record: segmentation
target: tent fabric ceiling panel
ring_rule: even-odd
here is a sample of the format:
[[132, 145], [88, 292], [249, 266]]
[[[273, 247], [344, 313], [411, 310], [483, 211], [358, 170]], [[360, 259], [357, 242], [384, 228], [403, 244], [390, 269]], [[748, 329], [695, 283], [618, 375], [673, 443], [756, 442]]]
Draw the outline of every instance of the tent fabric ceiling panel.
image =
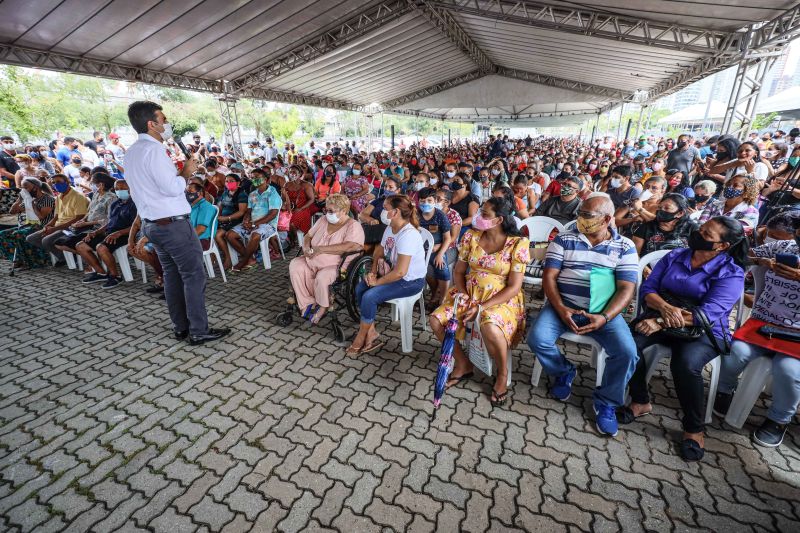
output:
[[685, 67], [700, 56], [695, 54], [672, 51], [667, 53], [656, 51], [646, 46], [628, 43], [619, 43], [595, 37], [568, 34], [512, 23], [489, 20], [470, 15], [456, 14], [457, 19], [476, 42], [497, 65], [575, 80], [578, 75], [581, 81], [631, 91], [647, 88]]
[[[408, 93], [419, 87], [428, 86], [440, 80], [471, 72], [475, 67], [471, 60], [432, 25], [412, 13], [398, 19], [380, 30], [339, 48], [320, 59], [304, 65], [270, 81], [266, 87], [271, 89], [300, 92], [363, 103], [382, 102]], [[437, 50], [436, 54], [424, 53], [424, 50]]]
[[589, 4], [580, 4], [567, 0], [551, 0], [546, 3], [566, 9], [572, 9], [585, 7], [612, 14], [644, 18], [655, 21], [676, 23], [682, 25], [715, 30], [734, 31], [757, 20], [768, 20], [777, 16], [783, 11], [790, 9], [796, 2], [792, 0], [726, 0], [718, 2], [695, 2], [683, 0], [637, 0], [634, 7], [629, 0], [594, 0]]
[[[688, 50], [614, 39], [612, 26], [604, 26], [605, 35], [586, 35], [566, 21], [576, 10], [602, 21], [604, 15], [670, 23], [681, 27], [726, 32], [740, 31], [754, 22], [768, 21], [787, 13], [774, 27], [779, 35], [768, 44], [798, 34], [796, 0], [637, 0], [597, 0], [579, 5], [570, 0], [430, 0], [429, 6], [396, 0], [184, 0], [180, 3], [155, 0], [0, 0], [0, 57], [9, 63], [130, 80], [139, 80], [215, 91], [230, 86], [242, 96], [265, 94], [292, 103], [303, 97], [351, 109], [425, 94], [397, 109], [406, 113], [417, 111], [452, 117], [516, 116], [521, 120], [579, 121], [576, 114], [604, 109], [639, 90], [647, 91], [711, 56], [701, 45]], [[255, 76], [245, 85], [238, 81], [264, 66], [275, 67], [272, 75]], [[599, 87], [600, 96], [576, 91], [570, 81]], [[484, 74], [495, 68], [518, 71], [506, 77]], [[571, 116], [525, 118], [526, 114], [563, 113]], [[642, 31], [624, 23], [618, 31]], [[550, 21], [548, 8], [563, 10]], [[441, 23], [433, 24], [429, 16], [440, 16]], [[625, 93], [613, 95], [603, 87]], [[453, 20], [462, 28], [449, 27]], [[526, 78], [553, 86], [529, 82]]]

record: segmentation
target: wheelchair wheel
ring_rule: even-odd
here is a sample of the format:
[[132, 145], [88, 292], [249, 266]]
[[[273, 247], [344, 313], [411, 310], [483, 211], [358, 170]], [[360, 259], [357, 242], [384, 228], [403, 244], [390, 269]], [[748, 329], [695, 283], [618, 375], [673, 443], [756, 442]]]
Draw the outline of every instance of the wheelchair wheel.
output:
[[346, 275], [344, 285], [345, 301], [349, 316], [356, 322], [360, 322], [360, 312], [355, 295], [355, 289], [359, 282], [370, 272], [372, 265], [372, 256], [368, 255], [364, 255], [352, 262], [349, 266]]
[[333, 330], [335, 339], [339, 342], [344, 342], [345, 340], [345, 334], [343, 328], [337, 323], [333, 325]]

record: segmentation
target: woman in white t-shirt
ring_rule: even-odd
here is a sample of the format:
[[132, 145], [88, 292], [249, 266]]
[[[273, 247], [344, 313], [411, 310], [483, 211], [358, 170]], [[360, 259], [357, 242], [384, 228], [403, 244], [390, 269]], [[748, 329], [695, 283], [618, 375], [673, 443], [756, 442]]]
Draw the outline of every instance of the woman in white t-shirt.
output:
[[356, 298], [361, 314], [360, 328], [353, 342], [346, 352], [350, 356], [377, 351], [384, 344], [376, 330], [374, 323], [378, 305], [392, 299], [413, 296], [423, 290], [427, 268], [422, 236], [419, 231], [419, 222], [416, 207], [409, 197], [404, 195], [386, 197], [380, 217], [383, 223], [387, 225], [380, 244], [376, 248], [373, 254], [373, 265], [371, 271], [356, 287]]

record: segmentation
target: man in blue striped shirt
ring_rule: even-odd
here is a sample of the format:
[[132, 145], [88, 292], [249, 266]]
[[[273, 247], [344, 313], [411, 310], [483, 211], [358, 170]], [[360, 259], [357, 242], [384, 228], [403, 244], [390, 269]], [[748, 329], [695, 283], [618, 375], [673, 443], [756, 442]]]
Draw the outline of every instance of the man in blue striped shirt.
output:
[[571, 396], [571, 387], [576, 375], [576, 367], [567, 360], [555, 344], [559, 337], [566, 332], [589, 336], [600, 344], [607, 354], [601, 385], [593, 394], [598, 432], [614, 437], [618, 430], [615, 408], [623, 405], [626, 386], [635, 368], [637, 360], [637, 350], [627, 323], [621, 315], [633, 296], [637, 279], [638, 257], [633, 242], [618, 234], [610, 225], [614, 218], [614, 204], [606, 193], [592, 193], [582, 204], [578, 211], [577, 229], [559, 234], [548, 247], [543, 274], [543, 288], [548, 300], [529, 332], [527, 343], [540, 362], [544, 371], [555, 379], [550, 394], [563, 402]]

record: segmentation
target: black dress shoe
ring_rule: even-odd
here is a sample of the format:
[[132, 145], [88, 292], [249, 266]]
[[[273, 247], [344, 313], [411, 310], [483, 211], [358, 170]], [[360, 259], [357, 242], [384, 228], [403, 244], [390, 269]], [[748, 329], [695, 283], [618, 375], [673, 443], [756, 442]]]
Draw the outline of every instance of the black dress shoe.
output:
[[198, 335], [189, 335], [189, 345], [198, 345], [203, 344], [207, 342], [219, 339], [229, 334], [231, 329], [227, 328], [221, 328], [217, 329], [211, 328], [204, 334]]
[[183, 340], [187, 338], [189, 334], [189, 330], [184, 330], [186, 331], [174, 331], [174, 335], [177, 340]]
[[150, 287], [145, 290], [146, 293], [150, 294], [163, 293], [164, 289], [163, 284], [162, 286], [158, 286], [154, 285], [155, 286]]

